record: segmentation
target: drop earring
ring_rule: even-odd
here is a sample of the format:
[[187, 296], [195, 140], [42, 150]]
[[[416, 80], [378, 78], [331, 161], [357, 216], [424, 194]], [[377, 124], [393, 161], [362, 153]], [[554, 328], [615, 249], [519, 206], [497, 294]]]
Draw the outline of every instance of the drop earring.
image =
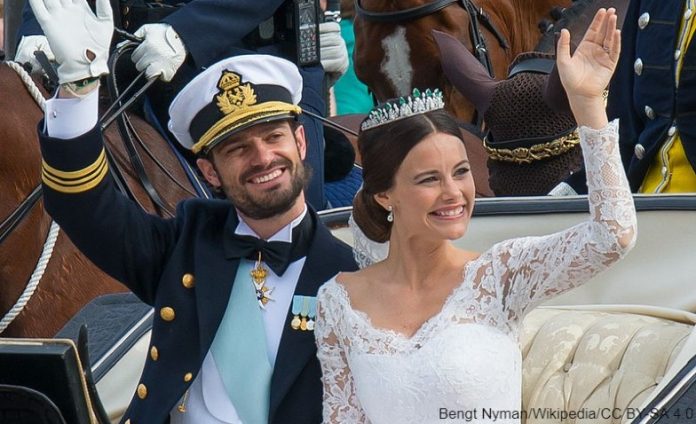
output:
[[390, 204], [387, 208], [389, 212], [388, 213], [387, 218], [386, 218], [388, 222], [392, 223], [394, 221], [394, 217], [392, 207]]

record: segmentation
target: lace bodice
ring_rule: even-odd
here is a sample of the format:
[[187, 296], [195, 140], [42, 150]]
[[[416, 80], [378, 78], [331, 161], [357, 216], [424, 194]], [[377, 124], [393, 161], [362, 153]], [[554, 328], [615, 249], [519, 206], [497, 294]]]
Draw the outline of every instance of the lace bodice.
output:
[[[614, 121], [602, 130], [580, 129], [589, 187], [590, 219], [567, 230], [546, 236], [511, 239], [497, 244], [465, 266], [461, 284], [454, 289], [437, 314], [426, 321], [411, 338], [394, 331], [375, 327], [365, 313], [353, 309], [347, 292], [334, 278], [321, 288], [318, 295], [319, 313], [315, 329], [324, 383], [324, 421], [332, 423], [429, 423], [442, 422], [443, 409], [461, 414], [477, 414], [475, 422], [493, 422], [493, 415], [483, 416], [487, 410], [490, 414], [519, 411], [521, 407], [521, 355], [518, 344], [519, 325], [525, 313], [542, 301], [583, 283], [623, 256], [633, 246], [636, 229], [635, 209], [619, 155], [617, 130], [618, 122]], [[382, 259], [385, 247], [368, 241], [359, 234], [355, 244], [361, 251], [355, 256], [364, 264]], [[516, 416], [498, 417], [495, 422], [518, 422]]]

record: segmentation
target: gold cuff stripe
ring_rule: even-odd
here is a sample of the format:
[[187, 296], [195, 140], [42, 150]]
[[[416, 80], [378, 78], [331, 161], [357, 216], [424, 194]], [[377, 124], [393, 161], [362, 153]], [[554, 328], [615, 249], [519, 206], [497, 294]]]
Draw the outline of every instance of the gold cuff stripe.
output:
[[[109, 169], [104, 152], [103, 150], [97, 161], [88, 167], [81, 170], [68, 172], [62, 171], [58, 171], [56, 176], [55, 169], [43, 162], [42, 180], [46, 185], [59, 192], [68, 193], [80, 193], [92, 189], [100, 183], [106, 175]], [[86, 169], [92, 169], [87, 174]], [[64, 177], [69, 174], [73, 177]]]
[[71, 194], [79, 193], [90, 190], [95, 187], [101, 182], [108, 172], [109, 169], [105, 162], [103, 169], [90, 181], [80, 185], [74, 186], [67, 185], [58, 183], [51, 180], [49, 175], [44, 172], [42, 175], [42, 179], [45, 184], [55, 190], [59, 192]]
[[512, 149], [493, 148], [484, 139], [484, 147], [488, 154], [490, 159], [498, 161], [520, 164], [530, 164], [534, 161], [546, 159], [552, 157], [558, 156], [571, 150], [580, 143], [579, 135], [576, 129], [575, 131], [567, 135], [546, 143], [542, 143], [534, 145], [529, 148], [520, 147]]
[[82, 169], [75, 171], [62, 171], [52, 167], [42, 160], [42, 166], [45, 171], [59, 178], [63, 179], [70, 180], [86, 176], [92, 173], [103, 165], [106, 157], [104, 148], [101, 152], [95, 161], [90, 165]]
[[193, 153], [197, 153], [204, 148], [219, 135], [224, 132], [229, 131], [249, 122], [249, 118], [254, 118], [257, 114], [259, 118], [271, 116], [282, 113], [292, 113], [299, 115], [302, 111], [300, 107], [284, 102], [273, 101], [262, 103], [244, 108], [226, 115], [218, 121], [207, 131], [200, 137], [199, 141], [192, 146]]

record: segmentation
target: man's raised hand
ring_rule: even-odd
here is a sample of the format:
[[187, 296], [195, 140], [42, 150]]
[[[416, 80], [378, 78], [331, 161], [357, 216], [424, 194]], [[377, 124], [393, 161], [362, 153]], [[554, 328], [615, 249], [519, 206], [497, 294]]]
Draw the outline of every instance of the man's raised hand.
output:
[[58, 65], [59, 82], [63, 84], [100, 76], [108, 72], [107, 62], [111, 40], [113, 33], [113, 23], [112, 12], [109, 0], [96, 0], [96, 14], [92, 12], [85, 0], [29, 0], [32, 9], [47, 38]]

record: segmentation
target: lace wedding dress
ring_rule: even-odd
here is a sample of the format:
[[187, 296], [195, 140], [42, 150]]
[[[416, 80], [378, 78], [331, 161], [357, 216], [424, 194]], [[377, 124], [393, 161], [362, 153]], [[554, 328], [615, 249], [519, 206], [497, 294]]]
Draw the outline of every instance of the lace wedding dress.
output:
[[[546, 236], [518, 238], [499, 243], [465, 266], [461, 285], [457, 286], [443, 304], [441, 311], [428, 319], [411, 338], [391, 330], [375, 327], [365, 313], [352, 309], [347, 291], [333, 278], [320, 289], [318, 296], [320, 308], [315, 330], [324, 383], [324, 421], [331, 423], [368, 423], [381, 424], [414, 423], [472, 422], [518, 423], [521, 406], [521, 354], [518, 342], [519, 327], [524, 314], [542, 301], [581, 284], [623, 256], [632, 247], [636, 229], [635, 209], [619, 155], [617, 130], [618, 122], [614, 121], [602, 130], [580, 129], [588, 181], [591, 219], [564, 231]], [[384, 258], [385, 248], [368, 240], [360, 231], [355, 243], [361, 267]], [[626, 236], [625, 247], [618, 242], [621, 236]]]

